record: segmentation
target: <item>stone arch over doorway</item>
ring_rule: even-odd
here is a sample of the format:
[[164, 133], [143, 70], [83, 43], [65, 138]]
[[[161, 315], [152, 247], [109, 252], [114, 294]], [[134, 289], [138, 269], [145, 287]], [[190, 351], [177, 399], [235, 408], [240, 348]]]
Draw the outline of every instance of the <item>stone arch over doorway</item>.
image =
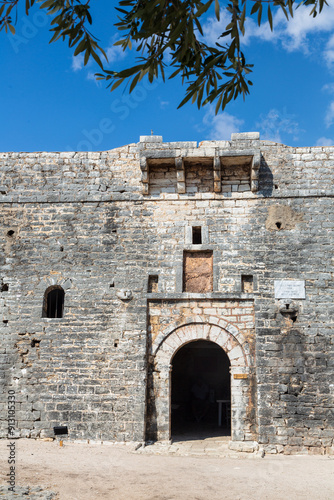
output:
[[254, 399], [256, 391], [253, 386], [254, 378], [252, 374], [252, 358], [249, 351], [249, 346], [247, 341], [236, 327], [221, 319], [212, 317], [208, 318], [197, 317], [189, 318], [187, 324], [174, 324], [158, 335], [152, 345], [152, 358], [153, 366], [152, 377], [153, 389], [155, 400], [155, 417], [156, 439], [161, 440], [169, 440], [171, 436], [171, 377], [172, 359], [179, 349], [188, 343], [197, 340], [207, 340], [213, 342], [222, 348], [229, 358], [231, 375], [231, 432], [232, 440], [240, 441], [253, 440], [255, 424], [254, 412], [255, 404]]

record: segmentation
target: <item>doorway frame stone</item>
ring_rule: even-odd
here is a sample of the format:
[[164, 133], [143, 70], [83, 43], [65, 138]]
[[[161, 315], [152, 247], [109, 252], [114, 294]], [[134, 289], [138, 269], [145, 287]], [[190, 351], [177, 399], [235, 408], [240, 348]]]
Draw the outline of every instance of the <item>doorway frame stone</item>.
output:
[[222, 348], [229, 358], [231, 377], [231, 441], [252, 441], [257, 438], [254, 433], [254, 413], [255, 403], [254, 398], [257, 391], [251, 390], [254, 381], [253, 362], [248, 343], [241, 331], [234, 325], [221, 318], [215, 317], [196, 316], [192, 318], [188, 318], [186, 323], [170, 325], [168, 329], [159, 333], [152, 345], [152, 356], [154, 365], [153, 378], [154, 390], [156, 398], [157, 440], [162, 441], [171, 441], [171, 380], [172, 360], [177, 351], [187, 344], [197, 340], [205, 340], [213, 342]]

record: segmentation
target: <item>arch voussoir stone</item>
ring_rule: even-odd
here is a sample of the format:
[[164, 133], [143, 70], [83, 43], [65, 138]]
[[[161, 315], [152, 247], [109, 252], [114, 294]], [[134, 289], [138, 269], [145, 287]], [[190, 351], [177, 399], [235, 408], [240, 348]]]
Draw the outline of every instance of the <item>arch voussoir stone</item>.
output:
[[[236, 326], [229, 323], [223, 318], [212, 316], [211, 317], [198, 315], [188, 317], [186, 321], [181, 323], [180, 321], [174, 322], [158, 334], [152, 345], [152, 354], [156, 355], [161, 345], [171, 336], [179, 338], [179, 347], [186, 343], [196, 339], [210, 340], [217, 343], [219, 345], [225, 350], [225, 349], [221, 343], [225, 337], [226, 341], [226, 348], [229, 348], [228, 340], [232, 338], [239, 344], [242, 345], [245, 341], [242, 332], [240, 332]], [[219, 327], [218, 331], [215, 327]]]

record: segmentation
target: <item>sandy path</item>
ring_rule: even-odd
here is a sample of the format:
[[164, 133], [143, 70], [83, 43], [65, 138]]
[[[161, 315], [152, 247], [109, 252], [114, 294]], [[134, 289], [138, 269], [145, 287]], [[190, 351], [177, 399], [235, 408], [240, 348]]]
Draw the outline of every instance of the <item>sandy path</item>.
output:
[[[62, 448], [57, 442], [47, 442], [31, 440], [16, 440], [17, 466], [17, 483], [31, 486], [42, 485], [53, 491], [59, 492], [59, 500], [90, 500], [95, 499], [130, 500], [218, 500], [307, 499], [332, 500], [334, 496], [334, 458], [315, 456], [277, 456], [232, 458], [207, 456], [182, 456], [160, 455], [136, 452], [133, 446], [66, 443]], [[5, 482], [5, 475], [8, 471], [6, 441], [2, 439], [0, 446], [1, 483]]]

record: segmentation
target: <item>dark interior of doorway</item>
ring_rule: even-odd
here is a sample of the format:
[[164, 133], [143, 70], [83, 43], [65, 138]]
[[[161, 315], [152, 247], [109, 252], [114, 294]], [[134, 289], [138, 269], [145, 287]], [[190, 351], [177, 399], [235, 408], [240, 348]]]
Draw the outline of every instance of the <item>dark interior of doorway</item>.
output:
[[[188, 439], [202, 439], [221, 436], [230, 436], [231, 430], [230, 402], [231, 398], [230, 381], [230, 365], [229, 358], [221, 347], [211, 341], [199, 340], [190, 342], [181, 348], [174, 356], [172, 362], [171, 422], [172, 437], [173, 441]], [[221, 426], [218, 425], [218, 400], [223, 400], [222, 407]]]

